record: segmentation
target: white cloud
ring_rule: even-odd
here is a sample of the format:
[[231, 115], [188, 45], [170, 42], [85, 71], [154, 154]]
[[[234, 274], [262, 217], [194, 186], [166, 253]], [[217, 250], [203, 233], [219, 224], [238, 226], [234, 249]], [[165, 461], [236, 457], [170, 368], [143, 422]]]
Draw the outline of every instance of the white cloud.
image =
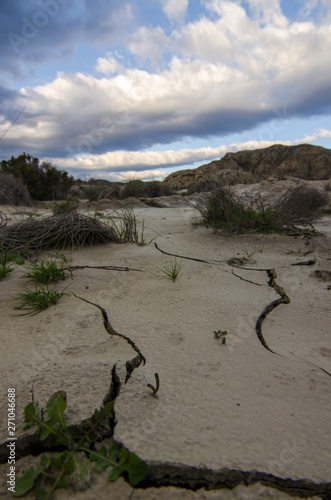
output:
[[[20, 145], [22, 150], [50, 151], [55, 156], [91, 154], [96, 155], [106, 151], [150, 149], [155, 144], [163, 144], [189, 137], [223, 136], [229, 133], [246, 130], [274, 118], [274, 109], [283, 109], [284, 105], [295, 116], [323, 113], [325, 107], [330, 105], [331, 26], [317, 24], [312, 21], [296, 22], [286, 26], [278, 19], [280, 1], [250, 0], [251, 7], [257, 10], [256, 18], [251, 18], [238, 1], [210, 0], [205, 4], [213, 13], [212, 19], [205, 17], [174, 30], [168, 38], [160, 27], [139, 28], [128, 41], [130, 50], [141, 58], [149, 58], [157, 65], [166, 45], [173, 52], [168, 65], [161, 65], [152, 72], [126, 68], [116, 51], [98, 59], [96, 68], [106, 76], [99, 78], [80, 73], [73, 74], [59, 73], [54, 81], [32, 88], [22, 89], [21, 94], [30, 98], [22, 117], [6, 135], [5, 148], [12, 154], [14, 145]], [[4, 131], [10, 122], [7, 116], [0, 129]], [[266, 21], [262, 27], [258, 12]], [[20, 103], [15, 101], [16, 109], [21, 109]]]
[[110, 53], [104, 58], [100, 57], [97, 59], [96, 70], [101, 73], [107, 76], [113, 75], [118, 73], [122, 73], [124, 71], [124, 67], [122, 63], [118, 62], [120, 61]]
[[128, 47], [132, 53], [144, 60], [150, 60], [153, 65], [157, 65], [161, 60], [166, 47], [169, 43], [167, 37], [161, 27], [155, 27], [157, 28], [143, 26], [138, 29], [131, 37]]
[[247, 0], [254, 17], [261, 23], [266, 24], [270, 24], [282, 28], [286, 28], [288, 24], [287, 18], [283, 14], [281, 9], [280, 0]]
[[164, 11], [168, 17], [170, 21], [183, 21], [183, 20], [185, 16], [188, 5], [188, 0], [161, 0], [162, 5]]
[[306, 0], [301, 8], [298, 16], [304, 19], [311, 17], [314, 13], [316, 16], [322, 24], [326, 24], [330, 22], [331, 18], [331, 5], [329, 0]]

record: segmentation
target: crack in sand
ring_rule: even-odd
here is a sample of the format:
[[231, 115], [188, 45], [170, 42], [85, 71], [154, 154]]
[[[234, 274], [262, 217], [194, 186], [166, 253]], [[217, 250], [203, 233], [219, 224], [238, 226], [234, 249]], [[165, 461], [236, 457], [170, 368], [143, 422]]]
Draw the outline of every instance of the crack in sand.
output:
[[[240, 485], [247, 486], [257, 483], [283, 492], [289, 495], [304, 498], [318, 496], [324, 500], [331, 500], [331, 483], [317, 483], [304, 479], [294, 480], [287, 478], [286, 479], [263, 472], [255, 471], [232, 470], [228, 469], [214, 470], [189, 466], [163, 463], [147, 463], [150, 469], [148, 477], [136, 487], [147, 489], [153, 487], [163, 487], [172, 486], [194, 491], [204, 487], [206, 490], [233, 489]], [[250, 269], [267, 272], [269, 279], [269, 284], [281, 297], [270, 303], [259, 316], [256, 325], [256, 330], [259, 340], [266, 349], [274, 353], [267, 344], [262, 334], [262, 323], [275, 307], [283, 303], [288, 304], [290, 300], [283, 288], [276, 283], [277, 274], [274, 269]], [[114, 330], [109, 321], [106, 310], [99, 305], [73, 294], [75, 297], [98, 308], [101, 312], [105, 329], [110, 336], [117, 335], [130, 344], [137, 354], [133, 359], [127, 361], [125, 365], [126, 369], [125, 384], [129, 380], [135, 368], [139, 367], [141, 363], [145, 364], [146, 360], [140, 350], [130, 338]], [[49, 443], [40, 441], [37, 433], [37, 434], [20, 437], [16, 442], [17, 459], [31, 454], [38, 455], [46, 451], [55, 451], [59, 448]], [[103, 406], [112, 401], [116, 401], [121, 389], [121, 380], [117, 372], [117, 365], [114, 364], [111, 371], [111, 381], [109, 389], [103, 400]], [[0, 444], [0, 463], [7, 463], [7, 442]], [[155, 242], [155, 247], [160, 251], [165, 254], [209, 264], [217, 261], [210, 261], [170, 254], [159, 249]], [[111, 428], [108, 434], [101, 437], [113, 436], [116, 421], [114, 408]], [[73, 432], [81, 428], [89, 418], [78, 424], [69, 427]], [[259, 284], [241, 277], [233, 273], [237, 277], [253, 284]], [[247, 268], [239, 267], [246, 270]]]
[[132, 340], [128, 337], [118, 332], [114, 329], [109, 321], [106, 310], [99, 305], [88, 300], [78, 296], [72, 292], [75, 297], [87, 303], [96, 307], [101, 311], [103, 319], [104, 327], [107, 332], [110, 336], [116, 335], [122, 338], [128, 342], [131, 346], [138, 354], [138, 355], [130, 361], [126, 362], [127, 373], [125, 383], [129, 380], [134, 369], [141, 365], [141, 361], [145, 366], [146, 360], [140, 350]]
[[296, 496], [302, 498], [306, 498], [318, 496], [324, 500], [331, 500], [331, 483], [317, 483], [304, 479], [294, 480], [287, 478], [286, 479], [266, 473], [257, 471], [245, 471], [233, 469], [229, 469], [213, 470], [181, 465], [165, 464], [149, 464], [150, 472], [148, 476], [138, 487], [141, 488], [174, 486], [195, 491], [201, 488], [208, 490], [229, 489], [231, 490], [241, 485], [247, 486], [259, 483], [263, 485], [286, 493], [290, 496]]
[[180, 255], [167, 252], [159, 248], [157, 244], [154, 241], [154, 245], [157, 250], [166, 255], [167, 255], [188, 260], [190, 260], [204, 263], [211, 264], [219, 264], [222, 262], [218, 260], [207, 260], [196, 258]]
[[256, 323], [255, 329], [258, 337], [264, 348], [275, 354], [279, 354], [270, 349], [263, 336], [262, 331], [262, 324], [265, 319], [273, 310], [275, 308], [281, 304], [288, 304], [291, 302], [284, 289], [277, 284], [275, 280], [278, 277], [274, 268], [272, 269], [266, 269], [269, 279], [268, 285], [273, 288], [274, 288], [276, 292], [280, 295], [280, 298], [275, 300], [268, 305], [262, 312], [259, 317]]

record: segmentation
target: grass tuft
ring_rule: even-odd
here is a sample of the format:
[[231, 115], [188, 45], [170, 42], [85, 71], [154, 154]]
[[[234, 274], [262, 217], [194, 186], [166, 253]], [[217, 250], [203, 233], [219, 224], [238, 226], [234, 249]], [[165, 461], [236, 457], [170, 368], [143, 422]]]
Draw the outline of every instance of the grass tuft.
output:
[[62, 296], [67, 295], [64, 288], [61, 292], [56, 291], [56, 287], [52, 288], [48, 288], [47, 286], [38, 286], [36, 283], [35, 290], [31, 290], [27, 287], [25, 287], [25, 292], [19, 294], [15, 299], [20, 300], [21, 304], [13, 308], [16, 310], [24, 311], [20, 316], [35, 315], [51, 306], [56, 304]]
[[46, 259], [37, 264], [35, 264], [29, 267], [29, 272], [26, 273], [26, 277], [30, 280], [46, 285], [52, 282], [56, 282], [67, 279], [66, 277], [63, 266], [67, 261], [65, 256], [63, 254], [59, 254], [57, 259]]
[[165, 275], [160, 277], [163, 278], [169, 279], [175, 282], [183, 266], [183, 264], [175, 258], [171, 263], [170, 267], [165, 267], [161, 269], [160, 269], [164, 274]]

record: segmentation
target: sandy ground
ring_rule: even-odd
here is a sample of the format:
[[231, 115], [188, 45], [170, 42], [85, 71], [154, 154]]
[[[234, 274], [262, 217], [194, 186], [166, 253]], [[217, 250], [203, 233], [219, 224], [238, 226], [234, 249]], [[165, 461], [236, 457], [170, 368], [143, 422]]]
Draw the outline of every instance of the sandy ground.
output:
[[[158, 462], [218, 470], [224, 468], [245, 471], [259, 471], [279, 478], [304, 479], [317, 483], [331, 483], [330, 399], [331, 393], [331, 315], [330, 311], [331, 255], [331, 220], [325, 219], [315, 226], [324, 233], [311, 239], [275, 235], [225, 236], [195, 223], [198, 214], [191, 205], [155, 208], [142, 205], [135, 209], [139, 227], [144, 220], [144, 244], [112, 244], [66, 252], [71, 265], [107, 265], [132, 267], [138, 271], [77, 270], [63, 285], [69, 294], [61, 299], [57, 305], [33, 317], [13, 317], [14, 297], [23, 289], [22, 269], [18, 268], [2, 282], [0, 290], [1, 371], [1, 413], [6, 415], [7, 387], [15, 387], [17, 396], [16, 437], [23, 434], [23, 408], [30, 402], [32, 386], [36, 398], [43, 407], [51, 394], [60, 389], [66, 391], [68, 399], [67, 417], [70, 422], [78, 422], [99, 407], [109, 387], [111, 369], [116, 362], [120, 374], [125, 362], [136, 354], [122, 338], [109, 336], [104, 329], [100, 310], [72, 296], [72, 292], [105, 308], [114, 329], [131, 338], [146, 358], [146, 365], [136, 369], [127, 384], [123, 384], [115, 405], [117, 422], [114, 438], [148, 462]], [[277, 499], [290, 498], [285, 493], [259, 483], [249, 486], [241, 485], [232, 490], [193, 491], [169, 487], [134, 491], [133, 499]], [[80, 492], [58, 490], [55, 499], [125, 499], [130, 497], [133, 489], [122, 479], [113, 484], [108, 483], [103, 474], [93, 472], [90, 489]], [[267, 268], [277, 272], [276, 283], [282, 287], [292, 302], [277, 306], [265, 320], [262, 327], [263, 336], [272, 353], [262, 345], [255, 332], [256, 321], [266, 306], [280, 297], [268, 284]], [[163, 267], [170, 267], [174, 258], [160, 251], [182, 256], [179, 260], [183, 265], [176, 282], [164, 278]], [[0, 499], [8, 496], [5, 476], [9, 465], [4, 463], [1, 467]], [[157, 398], [153, 397], [147, 383], [155, 384], [154, 372], [160, 375], [160, 387]], [[39, 458], [26, 457], [17, 463], [17, 470], [24, 470]], [[6, 416], [0, 422], [1, 444], [8, 438]], [[238, 267], [229, 266], [228, 259], [249, 257], [249, 261]], [[227, 342], [223, 345], [213, 332], [227, 330]], [[316, 258], [315, 266], [292, 266], [298, 263]]]

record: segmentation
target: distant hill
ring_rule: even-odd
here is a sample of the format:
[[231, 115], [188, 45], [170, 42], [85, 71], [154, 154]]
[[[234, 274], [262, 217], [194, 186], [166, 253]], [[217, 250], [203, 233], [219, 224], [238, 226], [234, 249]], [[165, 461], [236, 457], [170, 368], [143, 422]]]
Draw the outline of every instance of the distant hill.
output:
[[222, 182], [228, 185], [256, 183], [269, 178], [282, 179], [289, 177], [296, 177], [308, 180], [326, 180], [331, 178], [331, 150], [323, 147], [306, 144], [294, 146], [287, 146], [276, 144], [266, 148], [240, 151], [235, 153], [227, 153], [223, 158], [201, 166], [195, 169], [182, 170], [170, 174], [163, 182], [175, 189], [182, 189], [191, 187], [201, 182], [211, 181]]

